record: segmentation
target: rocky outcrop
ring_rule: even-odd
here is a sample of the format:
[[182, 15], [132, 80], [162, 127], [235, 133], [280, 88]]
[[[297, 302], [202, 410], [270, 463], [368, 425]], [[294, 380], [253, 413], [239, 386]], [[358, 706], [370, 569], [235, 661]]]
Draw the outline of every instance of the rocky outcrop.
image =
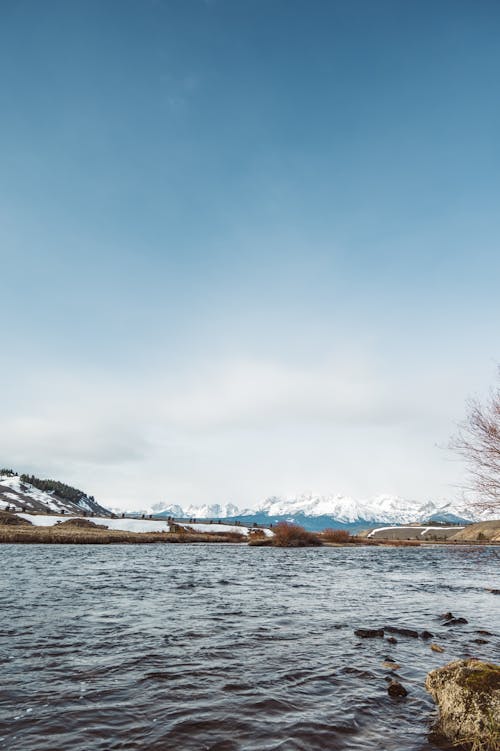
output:
[[500, 747], [500, 666], [472, 659], [453, 662], [428, 674], [425, 686], [439, 706], [439, 719], [434, 729], [436, 733], [452, 743], [459, 743], [483, 751], [497, 751]]

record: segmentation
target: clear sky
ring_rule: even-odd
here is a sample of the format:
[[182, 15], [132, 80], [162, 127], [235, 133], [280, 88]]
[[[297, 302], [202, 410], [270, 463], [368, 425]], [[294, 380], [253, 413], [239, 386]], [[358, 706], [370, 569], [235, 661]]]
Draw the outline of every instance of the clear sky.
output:
[[470, 394], [484, 394], [494, 380], [500, 340], [500, 5], [494, 0], [48, 0], [0, 0], [0, 252], [1, 394], [0, 464], [71, 482], [109, 504], [140, 508], [162, 500], [173, 503], [226, 502], [252, 506], [272, 494], [341, 493], [364, 497], [388, 492], [422, 500], [456, 496], [462, 468], [443, 450]]

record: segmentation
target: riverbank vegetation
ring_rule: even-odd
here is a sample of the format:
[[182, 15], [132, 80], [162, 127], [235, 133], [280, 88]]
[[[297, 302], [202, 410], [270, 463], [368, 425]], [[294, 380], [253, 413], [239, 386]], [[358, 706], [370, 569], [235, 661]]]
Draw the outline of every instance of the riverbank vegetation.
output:
[[[171, 524], [169, 530], [135, 531], [109, 529], [105, 519], [75, 518], [59, 521], [50, 526], [39, 526], [14, 513], [0, 510], [0, 543], [83, 543], [87, 544], [126, 543], [195, 543], [200, 542], [245, 543], [257, 547], [285, 547], [356, 546], [415, 547], [427, 544], [437, 544], [433, 540], [390, 539], [363, 535], [352, 535], [346, 530], [327, 529], [322, 532], [311, 532], [298, 525], [281, 521], [272, 528], [272, 535], [266, 530], [260, 528], [238, 531], [233, 527], [228, 527], [228, 531], [218, 529], [214, 532], [200, 531], [178, 523]], [[460, 534], [446, 540], [439, 540], [438, 544], [500, 544], [500, 521], [470, 525]]]

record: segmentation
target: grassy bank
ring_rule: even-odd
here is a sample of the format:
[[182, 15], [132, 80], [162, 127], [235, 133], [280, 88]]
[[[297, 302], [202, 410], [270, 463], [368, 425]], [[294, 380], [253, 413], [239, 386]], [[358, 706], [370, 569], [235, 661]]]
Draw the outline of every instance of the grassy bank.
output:
[[212, 534], [208, 533], [179, 533], [157, 532], [147, 533], [110, 530], [99, 528], [84, 528], [68, 525], [56, 525], [52, 527], [39, 527], [28, 525], [0, 525], [0, 543], [33, 544], [156, 544], [161, 543], [165, 544], [208, 543], [240, 543], [246, 541], [246, 537], [233, 533]]

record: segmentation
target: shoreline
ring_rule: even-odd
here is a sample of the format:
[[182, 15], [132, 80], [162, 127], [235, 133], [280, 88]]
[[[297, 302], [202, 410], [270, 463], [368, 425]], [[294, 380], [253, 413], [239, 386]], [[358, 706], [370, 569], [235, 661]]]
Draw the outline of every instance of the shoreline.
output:
[[99, 545], [108, 544], [197, 544], [201, 543], [220, 544], [242, 544], [245, 540], [242, 535], [238, 535], [230, 532], [221, 534], [199, 533], [194, 534], [171, 532], [132, 532], [102, 529], [83, 529], [76, 527], [61, 528], [57, 525], [52, 527], [40, 527], [0, 525], [0, 544], [95, 544]]
[[[247, 536], [231, 532], [218, 533], [202, 532], [193, 533], [185, 532], [133, 532], [116, 530], [53, 526], [0, 525], [0, 544], [94, 544], [98, 545], [109, 544], [230, 544], [247, 545], [251, 547], [281, 547], [272, 544], [271, 540], [249, 540]], [[471, 547], [500, 546], [500, 542], [490, 541], [447, 541], [423, 541], [388, 540], [366, 541], [359, 539], [355, 541], [341, 542], [324, 542], [316, 547], [350, 548], [365, 547], [376, 548], [457, 547]]]

